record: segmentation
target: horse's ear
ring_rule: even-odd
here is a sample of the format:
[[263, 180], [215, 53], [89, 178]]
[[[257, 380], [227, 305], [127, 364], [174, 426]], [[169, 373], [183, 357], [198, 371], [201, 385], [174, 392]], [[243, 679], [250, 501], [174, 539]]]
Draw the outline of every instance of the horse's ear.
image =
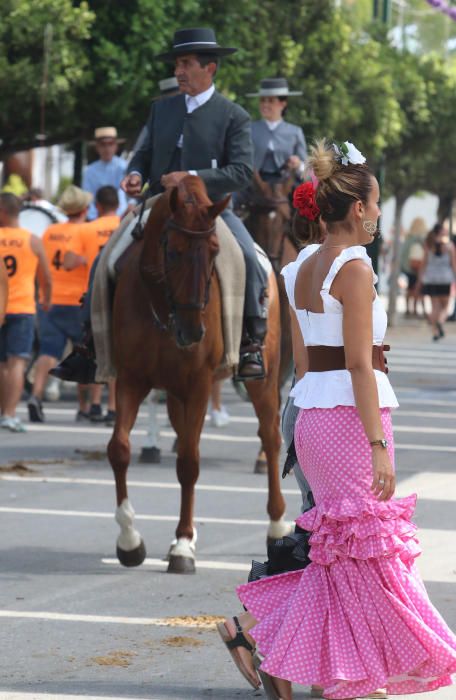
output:
[[231, 196], [232, 195], [228, 195], [228, 196], [221, 200], [221, 201], [214, 204], [208, 207], [208, 213], [212, 219], [216, 220], [216, 217], [220, 215], [225, 209], [229, 203]]
[[174, 186], [170, 192], [169, 199], [169, 205], [172, 213], [176, 212], [178, 208], [178, 188]]

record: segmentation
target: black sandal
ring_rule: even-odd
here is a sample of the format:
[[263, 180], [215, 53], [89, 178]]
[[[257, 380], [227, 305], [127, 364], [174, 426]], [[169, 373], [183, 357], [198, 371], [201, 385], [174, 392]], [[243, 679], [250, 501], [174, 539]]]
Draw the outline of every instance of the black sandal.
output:
[[240, 646], [247, 649], [253, 657], [254, 650], [253, 646], [249, 643], [244, 634], [243, 629], [237, 617], [233, 615], [233, 620], [236, 630], [236, 634], [233, 638], [225, 622], [217, 624], [217, 629], [221, 637], [238, 669], [243, 676], [253, 688], [258, 689], [261, 684], [259, 677], [254, 668], [253, 661], [251, 669], [245, 664], [238, 650]]

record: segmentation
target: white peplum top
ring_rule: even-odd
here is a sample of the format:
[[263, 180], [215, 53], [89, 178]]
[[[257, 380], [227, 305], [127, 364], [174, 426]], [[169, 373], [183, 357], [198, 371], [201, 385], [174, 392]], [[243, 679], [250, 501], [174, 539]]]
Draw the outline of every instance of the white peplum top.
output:
[[[294, 289], [298, 271], [302, 263], [319, 249], [319, 244], [312, 244], [302, 250], [295, 261], [285, 266], [281, 271], [284, 281], [289, 302], [296, 314], [300, 329], [306, 346], [324, 345], [329, 346], [343, 346], [343, 306], [330, 292], [331, 286], [338, 272], [346, 262], [360, 258], [371, 266], [371, 261], [363, 246], [352, 246], [343, 250], [341, 254], [335, 258], [322, 285], [321, 294], [324, 312], [317, 313], [295, 308]], [[308, 372], [296, 383], [289, 395], [294, 398], [294, 404], [300, 408], [332, 408], [339, 405], [350, 406], [355, 405], [351, 376], [349, 370], [334, 370], [322, 372]], [[387, 314], [376, 292], [373, 304], [373, 343], [378, 346], [383, 344], [387, 326]], [[387, 375], [379, 370], [374, 370], [377, 383], [380, 407], [397, 408], [398, 402]], [[374, 283], [378, 279], [374, 273]]]

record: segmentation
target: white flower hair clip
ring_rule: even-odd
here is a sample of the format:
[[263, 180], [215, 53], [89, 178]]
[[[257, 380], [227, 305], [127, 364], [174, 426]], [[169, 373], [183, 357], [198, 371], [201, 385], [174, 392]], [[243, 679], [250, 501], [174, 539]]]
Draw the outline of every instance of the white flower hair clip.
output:
[[333, 147], [340, 163], [345, 166], [349, 164], [355, 165], [362, 164], [366, 163], [366, 158], [362, 154], [351, 142], [346, 141], [340, 144], [333, 143]]

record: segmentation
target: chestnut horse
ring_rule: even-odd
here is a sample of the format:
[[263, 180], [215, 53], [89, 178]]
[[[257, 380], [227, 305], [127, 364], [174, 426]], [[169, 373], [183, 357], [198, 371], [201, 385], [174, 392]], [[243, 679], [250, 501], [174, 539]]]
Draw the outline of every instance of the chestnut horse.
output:
[[291, 334], [291, 327], [289, 313], [289, 306], [282, 277], [280, 271], [284, 265], [295, 260], [298, 251], [288, 234], [291, 228], [291, 210], [289, 196], [296, 181], [294, 172], [285, 170], [281, 180], [272, 184], [263, 181], [259, 173], [255, 171], [252, 185], [250, 189], [246, 203], [248, 214], [244, 222], [252, 236], [269, 257], [276, 275], [279, 290], [281, 330], [281, 358], [279, 376], [279, 384], [281, 388], [290, 377], [293, 369]]
[[[216, 204], [211, 203], [201, 178], [189, 175], [175, 188], [158, 199], [145, 225], [143, 239], [132, 244], [119, 274], [113, 304], [113, 347], [117, 375], [116, 398], [117, 411], [114, 431], [108, 446], [108, 456], [115, 475], [117, 502], [116, 518], [121, 530], [117, 543], [117, 556], [124, 566], [140, 565], [146, 556], [144, 543], [133, 525], [134, 511], [128, 499], [126, 476], [130, 460], [130, 432], [135, 422], [139, 406], [152, 387], [167, 391], [169, 416], [178, 439], [177, 475], [181, 488], [181, 504], [176, 536], [169, 553], [168, 572], [191, 573], [195, 572], [194, 491], [199, 472], [199, 443], [214, 373], [221, 363], [223, 355], [220, 288], [213, 264], [219, 249], [214, 220], [226, 206], [228, 199]], [[279, 539], [288, 531], [282, 519], [285, 507], [279, 484], [279, 455], [281, 440], [279, 428], [278, 371], [280, 324], [278, 293], [274, 277], [271, 273], [269, 281], [269, 308], [268, 331], [265, 343], [266, 379], [247, 382], [247, 389], [259, 420], [258, 433], [267, 455], [269, 489], [267, 511], [270, 517], [268, 536]]]

